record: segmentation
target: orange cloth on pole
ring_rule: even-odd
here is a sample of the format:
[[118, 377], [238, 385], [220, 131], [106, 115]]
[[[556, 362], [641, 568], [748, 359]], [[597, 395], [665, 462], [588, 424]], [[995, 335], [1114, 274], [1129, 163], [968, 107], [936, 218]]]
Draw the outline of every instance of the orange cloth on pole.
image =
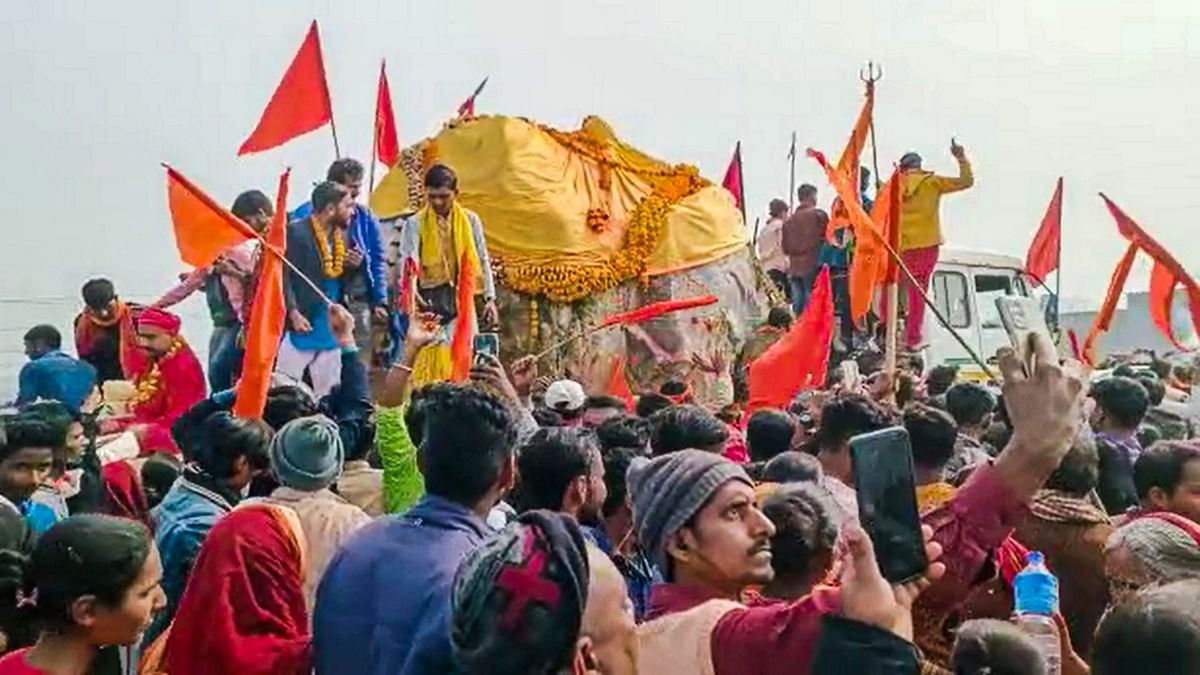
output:
[[284, 330], [286, 313], [283, 288], [283, 256], [286, 252], [287, 232], [287, 197], [290, 168], [279, 177], [274, 216], [267, 231], [266, 244], [261, 253], [261, 264], [245, 330], [245, 353], [233, 411], [239, 417], [261, 419], [271, 384], [271, 375]]
[[1028, 251], [1025, 264], [1025, 272], [1043, 284], [1048, 274], [1058, 268], [1061, 249], [1061, 219], [1062, 213], [1063, 179], [1060, 177], [1046, 213]]
[[801, 316], [787, 333], [750, 364], [748, 375], [749, 402], [746, 410], [751, 411], [763, 408], [775, 408], [786, 409], [796, 395], [807, 389], [823, 387], [825, 382], [834, 326], [833, 304], [828, 267], [823, 267], [817, 277], [812, 295]]
[[606, 388], [606, 393], [610, 396], [622, 399], [625, 403], [626, 408], [628, 412], [633, 412], [635, 407], [634, 402], [634, 397], [629, 386], [625, 373], [625, 360], [623, 356], [618, 355], [613, 370]]
[[1105, 300], [1100, 310], [1093, 319], [1092, 325], [1081, 350], [1084, 362], [1090, 365], [1096, 365], [1094, 350], [1095, 344], [1101, 334], [1110, 329], [1111, 322], [1133, 263], [1139, 249], [1136, 244], [1131, 243], [1115, 268]]
[[451, 382], [460, 382], [468, 379], [472, 361], [475, 330], [475, 308], [474, 301], [477, 264], [471, 258], [471, 251], [464, 250], [459, 261], [456, 305], [457, 315], [450, 347], [451, 357]]
[[1153, 267], [1150, 279], [1149, 290], [1149, 308], [1153, 324], [1159, 329], [1177, 349], [1187, 349], [1175, 339], [1171, 323], [1171, 310], [1174, 298], [1174, 291], [1179, 282], [1168, 266], [1160, 262], [1156, 262]]
[[224, 252], [258, 236], [249, 225], [223, 208], [186, 178], [167, 165], [167, 197], [177, 246], [182, 261], [197, 268], [209, 266]]
[[[850, 135], [834, 170], [846, 178], [850, 185], [855, 186], [854, 197], [861, 206], [861, 194], [857, 187], [861, 184], [859, 177], [859, 159], [865, 146], [872, 122], [874, 102], [874, 82], [867, 82], [865, 100]], [[826, 230], [826, 240], [833, 244], [838, 243], [835, 234], [840, 229], [852, 226], [845, 208], [839, 208], [841, 199], [839, 195], [838, 202], [831, 210], [831, 217]]]
[[323, 61], [317, 24], [314, 19], [303, 42], [268, 103], [257, 125], [239, 149], [238, 155], [264, 151], [279, 146], [293, 138], [317, 129], [333, 120], [332, 108]]
[[400, 155], [398, 136], [389, 85], [385, 68], [385, 63], [381, 62], [378, 86], [375, 119], [375, 149], [377, 159], [390, 168], [396, 165]]

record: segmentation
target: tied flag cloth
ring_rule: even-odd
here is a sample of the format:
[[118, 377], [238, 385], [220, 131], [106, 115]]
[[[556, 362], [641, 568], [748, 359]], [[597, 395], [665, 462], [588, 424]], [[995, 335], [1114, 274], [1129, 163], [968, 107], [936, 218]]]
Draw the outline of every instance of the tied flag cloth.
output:
[[747, 410], [751, 412], [763, 408], [775, 408], [786, 409], [796, 395], [805, 390], [824, 386], [831, 346], [834, 323], [833, 306], [828, 267], [823, 267], [817, 278], [812, 296], [798, 321], [765, 352], [750, 364], [748, 376], [749, 402]]
[[735, 145], [735, 150], [722, 180], [722, 186], [732, 194], [738, 209], [744, 213], [744, 188], [742, 178], [742, 162], [740, 141]]
[[269, 101], [257, 125], [239, 149], [238, 156], [264, 151], [281, 145], [294, 138], [319, 128], [332, 121], [333, 115], [320, 43], [317, 23], [314, 19], [301, 46]]
[[[865, 100], [836, 166], [833, 170], [852, 187], [853, 199], [862, 206], [859, 173], [859, 160], [864, 148], [872, 124], [874, 103], [874, 83], [867, 81]], [[835, 234], [838, 230], [851, 225], [846, 210], [842, 208], [833, 208], [833, 215], [828, 222], [825, 240], [836, 245], [837, 241]], [[843, 197], [839, 196], [839, 205]]]
[[476, 100], [485, 87], [488, 81], [488, 77], [485, 77], [480, 83], [469, 97], [461, 103], [457, 110], [457, 116], [461, 119], [467, 119], [474, 118], [476, 114], [475, 109]]
[[374, 138], [376, 158], [389, 168], [395, 166], [400, 157], [400, 150], [396, 125], [389, 85], [385, 68], [385, 62], [381, 61], [375, 117]]
[[626, 377], [625, 370], [625, 360], [623, 356], [618, 355], [615, 362], [613, 370], [606, 388], [606, 393], [610, 396], [624, 400], [627, 412], [633, 413], [635, 406], [634, 398]]
[[169, 166], [164, 165], [167, 172], [167, 196], [177, 248], [182, 261], [197, 268], [205, 267], [212, 264], [218, 257], [230, 249], [258, 236], [249, 225], [219, 205], [184, 176]]
[[1063, 180], [1060, 176], [1046, 213], [1028, 251], [1025, 264], [1025, 272], [1043, 285], [1048, 275], [1059, 267], [1061, 251], [1061, 224], [1062, 212]]
[[239, 417], [261, 419], [271, 384], [271, 375], [284, 332], [286, 311], [283, 288], [283, 256], [286, 250], [287, 232], [287, 198], [290, 170], [285, 170], [279, 180], [274, 215], [267, 231], [264, 253], [256, 281], [253, 299], [245, 332], [245, 353], [233, 411]]

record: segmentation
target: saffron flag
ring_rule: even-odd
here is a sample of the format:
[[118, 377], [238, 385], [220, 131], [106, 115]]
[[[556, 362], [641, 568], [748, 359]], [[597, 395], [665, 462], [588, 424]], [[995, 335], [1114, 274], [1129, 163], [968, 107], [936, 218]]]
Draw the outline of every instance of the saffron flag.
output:
[[488, 81], [488, 77], [485, 77], [470, 96], [458, 106], [457, 114], [460, 119], [469, 119], [476, 116], [475, 107], [476, 100], [485, 87]]
[[744, 212], [744, 197], [742, 181], [742, 163], [739, 140], [736, 145], [734, 153], [727, 168], [721, 185], [732, 194], [738, 209]]
[[1193, 325], [1200, 334], [1200, 286], [1169, 251], [1143, 229], [1106, 196], [1100, 195], [1116, 221], [1121, 235], [1148, 254], [1154, 261], [1150, 287], [1150, 301], [1152, 320], [1172, 344], [1182, 348], [1177, 341], [1171, 327], [1170, 316], [1175, 287], [1181, 285], [1186, 293]]
[[[874, 100], [874, 82], [867, 82], [865, 100], [845, 146], [834, 170], [845, 178], [853, 188], [854, 199], [861, 204], [861, 182], [859, 178], [859, 159], [864, 148], [872, 123]], [[838, 243], [835, 232], [851, 225], [846, 210], [840, 205], [843, 198], [839, 196], [833, 209], [826, 231], [826, 240], [833, 244]]]
[[1096, 343], [1101, 334], [1109, 330], [1112, 319], [1138, 251], [1138, 245], [1131, 243], [1114, 270], [1105, 300], [1094, 319], [1081, 351], [1082, 360], [1089, 365], [1096, 366], [1095, 349]]
[[807, 389], [823, 387], [825, 383], [834, 325], [833, 305], [828, 267], [823, 267], [817, 278], [810, 301], [792, 328], [749, 365], [748, 380], [749, 398], [748, 411], [770, 407], [786, 409], [796, 395]]
[[635, 409], [634, 398], [625, 375], [625, 360], [623, 356], [618, 355], [613, 370], [606, 388], [606, 393], [610, 396], [622, 399], [625, 403], [627, 411], [632, 413]]
[[263, 151], [279, 146], [293, 138], [317, 129], [331, 121], [333, 116], [316, 21], [314, 20], [301, 46], [269, 101], [257, 125], [239, 149], [238, 156]]
[[287, 197], [290, 170], [285, 170], [279, 180], [274, 215], [268, 229], [264, 246], [260, 250], [261, 265], [258, 270], [253, 298], [245, 331], [245, 351], [233, 412], [240, 417], [261, 419], [265, 406], [278, 349], [283, 336], [286, 312], [283, 288], [283, 257], [286, 251]]
[[596, 327], [601, 328], [616, 325], [629, 325], [644, 322], [671, 313], [711, 305], [718, 302], [718, 298], [714, 294], [674, 300], [660, 301], [631, 310], [617, 313], [607, 316]]
[[1061, 222], [1062, 212], [1063, 178], [1060, 177], [1045, 215], [1028, 251], [1025, 264], [1025, 272], [1034, 279], [1044, 284], [1048, 274], [1058, 268], [1060, 262], [1061, 246]]
[[459, 262], [456, 302], [458, 312], [450, 345], [451, 367], [451, 382], [460, 382], [468, 379], [473, 355], [473, 346], [475, 331], [475, 281], [478, 273], [476, 263], [472, 258], [470, 250], [464, 250]]
[[378, 84], [374, 131], [375, 135], [374, 140], [377, 159], [390, 168], [396, 165], [400, 155], [400, 150], [389, 85], [385, 68], [385, 62], [381, 61], [379, 80]]
[[167, 198], [177, 247], [182, 261], [197, 268], [209, 266], [222, 254], [232, 248], [258, 236], [249, 225], [223, 208], [186, 178], [167, 165]]

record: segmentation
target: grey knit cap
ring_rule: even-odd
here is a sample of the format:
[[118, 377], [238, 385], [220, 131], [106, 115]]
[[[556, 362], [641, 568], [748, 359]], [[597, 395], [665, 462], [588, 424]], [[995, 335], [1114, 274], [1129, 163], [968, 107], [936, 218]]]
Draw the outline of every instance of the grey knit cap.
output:
[[344, 450], [337, 423], [322, 415], [297, 418], [286, 424], [275, 434], [270, 447], [270, 451], [273, 470], [282, 485], [298, 490], [312, 492], [323, 489], [334, 483], [341, 474], [344, 456]]
[[632, 501], [634, 523], [640, 544], [648, 552], [664, 574], [668, 571], [666, 545], [669, 538], [686, 524], [724, 484], [732, 480], [739, 480], [752, 487], [752, 482], [741, 466], [715, 453], [691, 449], [686, 449], [651, 459], [637, 458], [631, 463], [627, 476], [627, 485]]

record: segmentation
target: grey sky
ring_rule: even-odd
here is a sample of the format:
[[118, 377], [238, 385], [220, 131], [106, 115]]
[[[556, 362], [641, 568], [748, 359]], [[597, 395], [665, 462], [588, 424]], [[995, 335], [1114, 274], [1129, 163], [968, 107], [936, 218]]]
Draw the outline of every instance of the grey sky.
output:
[[[742, 139], [752, 216], [787, 188], [787, 139], [795, 128], [802, 143], [837, 153], [862, 98], [857, 69], [869, 57], [885, 64], [876, 113], [883, 168], [906, 149], [920, 150], [931, 168], [952, 169], [947, 147], [952, 134], [967, 147], [979, 174], [976, 189], [946, 200], [944, 220], [951, 243], [1023, 255], [1059, 174], [1067, 176], [1065, 295], [1098, 298], [1123, 245], [1095, 193], [1105, 190], [1196, 270], [1194, 190], [1200, 171], [1191, 162], [1200, 149], [1185, 112], [1197, 102], [1193, 81], [1200, 68], [1200, 4], [1192, 0], [1065, 0], [830, 2], [693, 0], [361, 2], [276, 0], [5, 2], [0, 77], [8, 91], [0, 113], [8, 223], [0, 231], [0, 297], [74, 295], [86, 275], [106, 273], [134, 300], [163, 289], [181, 268], [174, 254], [159, 161], [168, 160], [224, 203], [247, 186], [271, 190], [280, 167], [291, 164], [297, 204], [332, 157], [327, 129], [267, 153], [240, 159], [235, 156], [314, 16], [320, 23], [343, 152], [364, 159], [369, 147], [378, 58], [387, 56], [401, 139], [405, 144], [433, 132], [484, 75], [492, 77], [478, 110], [526, 116], [571, 129], [589, 112], [605, 117], [623, 138], [668, 160], [693, 162], [718, 181], [735, 141]], [[798, 177], [828, 190], [810, 161], [802, 160]], [[1147, 270], [1138, 269], [1132, 284], [1144, 289]]]

